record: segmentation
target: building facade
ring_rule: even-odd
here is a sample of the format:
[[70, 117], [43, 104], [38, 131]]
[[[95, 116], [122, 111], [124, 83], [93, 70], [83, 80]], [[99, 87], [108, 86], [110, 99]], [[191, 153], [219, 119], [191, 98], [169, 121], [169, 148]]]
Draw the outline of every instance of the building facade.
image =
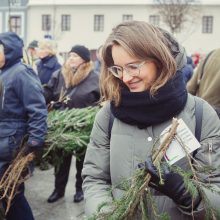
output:
[[[97, 49], [105, 40], [114, 26], [123, 21], [132, 20], [141, 20], [150, 22], [169, 31], [169, 29], [164, 22], [153, 0], [77, 0], [29, 0], [26, 8], [25, 4], [27, 0], [0, 0], [5, 2], [5, 4], [9, 1], [17, 1], [23, 4], [23, 15], [21, 17], [22, 22], [21, 35], [25, 39], [25, 46], [34, 39], [39, 40], [45, 37], [50, 37], [58, 41], [58, 50], [61, 52], [67, 52], [75, 44], [84, 44], [91, 50]], [[205, 53], [215, 48], [220, 47], [219, 38], [220, 40], [220, 30], [217, 25], [220, 24], [220, 0], [202, 0], [194, 7], [198, 8], [191, 14], [191, 21], [185, 23], [179, 32], [175, 34], [180, 43], [184, 46], [189, 54], [196, 52]], [[0, 20], [4, 20], [0, 26], [0, 30], [6, 30], [7, 24], [5, 16], [9, 12], [6, 5], [4, 14], [0, 15]], [[22, 12], [14, 11], [11, 7], [10, 13], [17, 13], [17, 15]]]
[[20, 37], [24, 39], [24, 42], [26, 42], [27, 34], [27, 28], [26, 30], [27, 24], [27, 6], [28, 0], [0, 0], [1, 4], [0, 5], [0, 32], [11, 31], [16, 32]]

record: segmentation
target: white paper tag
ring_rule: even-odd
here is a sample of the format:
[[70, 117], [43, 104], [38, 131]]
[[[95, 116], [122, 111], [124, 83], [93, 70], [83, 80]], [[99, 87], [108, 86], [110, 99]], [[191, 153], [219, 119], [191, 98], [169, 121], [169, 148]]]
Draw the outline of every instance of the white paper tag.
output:
[[[191, 131], [182, 119], [179, 119], [178, 122], [179, 124], [177, 128], [177, 135], [181, 141], [184, 145], [188, 153], [190, 153], [197, 149], [201, 146]], [[186, 156], [185, 150], [184, 149], [178, 141], [174, 139], [171, 143], [164, 156], [167, 162], [171, 165], [175, 163], [179, 160]], [[170, 126], [163, 130], [163, 131], [161, 134], [160, 142], [161, 141], [165, 138], [165, 137], [167, 133], [171, 126], [170, 124]]]

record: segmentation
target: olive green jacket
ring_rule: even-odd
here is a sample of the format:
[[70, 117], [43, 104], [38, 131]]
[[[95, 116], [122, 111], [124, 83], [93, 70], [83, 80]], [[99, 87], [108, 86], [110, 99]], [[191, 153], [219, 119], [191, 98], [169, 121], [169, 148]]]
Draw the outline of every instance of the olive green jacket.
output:
[[[205, 63], [203, 75], [201, 81], [200, 81], [202, 69], [203, 63], [204, 65], [204, 60], [200, 62], [200, 63], [195, 72], [190, 80], [187, 84], [187, 88], [188, 92], [192, 94], [200, 97], [207, 101], [210, 105], [217, 107], [220, 107], [220, 49], [216, 49], [208, 58], [206, 63]], [[198, 85], [199, 82], [199, 87]]]
[[[152, 154], [153, 141], [157, 140], [163, 130], [171, 124], [171, 119], [161, 124], [147, 127], [146, 129], [140, 129], [136, 126], [126, 124], [115, 118], [111, 133], [111, 140], [109, 141], [108, 133], [109, 117], [109, 105], [105, 105], [99, 112], [96, 117], [91, 135], [91, 139], [88, 146], [84, 163], [83, 174], [84, 181], [83, 188], [85, 195], [85, 210], [87, 217], [96, 211], [99, 204], [121, 198], [124, 192], [120, 187], [120, 183], [132, 176], [136, 169], [138, 164]], [[201, 165], [211, 165], [216, 168], [220, 166], [220, 122], [216, 113], [207, 102], [203, 101], [203, 111], [201, 135], [201, 147], [199, 148], [195, 158]], [[169, 197], [156, 193], [154, 198], [158, 207], [159, 213], [166, 212], [170, 215], [172, 220], [184, 220], [193, 219], [190, 213], [184, 213]], [[187, 104], [178, 117], [183, 119], [193, 134], [195, 131], [195, 99], [198, 98], [188, 94]], [[211, 175], [207, 175], [203, 173], [197, 173], [203, 182], [209, 182], [220, 193], [220, 173], [218, 169]], [[219, 209], [220, 205], [220, 196], [206, 189], [206, 195], [214, 206]], [[205, 211], [202, 202], [194, 213], [195, 219], [199, 220], [204, 219]], [[186, 158], [184, 158], [175, 163], [183, 169], [188, 170], [189, 166]], [[154, 219], [151, 208], [149, 206], [150, 219]], [[113, 186], [112, 194], [108, 190]], [[141, 219], [139, 216], [135, 219]]]

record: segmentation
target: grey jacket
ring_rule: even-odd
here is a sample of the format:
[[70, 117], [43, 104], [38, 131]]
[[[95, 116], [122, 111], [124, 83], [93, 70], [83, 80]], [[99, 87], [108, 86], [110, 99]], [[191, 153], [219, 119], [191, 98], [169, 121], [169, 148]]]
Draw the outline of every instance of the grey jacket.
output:
[[[145, 129], [140, 129], [137, 127], [126, 124], [115, 118], [111, 133], [111, 140], [109, 141], [108, 133], [109, 115], [109, 105], [105, 105], [97, 115], [95, 121], [91, 135], [91, 139], [87, 149], [83, 171], [83, 179], [84, 177], [83, 187], [85, 195], [85, 214], [89, 216], [96, 211], [99, 204], [115, 199], [119, 199], [124, 193], [120, 188], [119, 184], [125, 179], [131, 177], [140, 161], [144, 161], [147, 156], [151, 154], [153, 142], [167, 126], [171, 124], [171, 120], [156, 126], [151, 126]], [[214, 167], [220, 167], [220, 122], [216, 113], [207, 102], [203, 101], [203, 113], [201, 135], [201, 146], [194, 158], [203, 165], [211, 165]], [[193, 219], [190, 213], [183, 213], [175, 203], [168, 197], [157, 193], [154, 197], [160, 213], [167, 212], [170, 216], [172, 220], [176, 219], [180, 220]], [[183, 119], [193, 133], [195, 132], [195, 101], [196, 97], [188, 95], [187, 103], [184, 109], [177, 117]], [[202, 173], [197, 174], [203, 181], [211, 183], [219, 193], [220, 191], [220, 173], [218, 169], [213, 175], [208, 176]], [[219, 209], [220, 205], [220, 197], [208, 190], [205, 191], [213, 206]], [[204, 219], [205, 212], [202, 202], [194, 213], [194, 219]], [[184, 158], [176, 163], [183, 169], [189, 169], [187, 160]], [[109, 189], [114, 186], [112, 194], [109, 193]], [[153, 214], [150, 219], [154, 219]], [[149, 208], [150, 213], [153, 211]]]

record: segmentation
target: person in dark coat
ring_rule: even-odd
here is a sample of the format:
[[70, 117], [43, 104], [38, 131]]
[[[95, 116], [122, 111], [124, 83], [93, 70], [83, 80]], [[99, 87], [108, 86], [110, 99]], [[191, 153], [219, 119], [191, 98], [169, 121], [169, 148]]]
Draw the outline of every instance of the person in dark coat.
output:
[[189, 56], [187, 56], [187, 62], [185, 66], [183, 67], [181, 71], [182, 71], [185, 83], [187, 83], [191, 78], [193, 74], [193, 62], [191, 57]]
[[[4, 173], [11, 163], [15, 156], [19, 152], [21, 143], [25, 135], [27, 142], [26, 153], [32, 152], [36, 152], [42, 148], [47, 128], [46, 120], [47, 118], [47, 110], [42, 87], [38, 77], [31, 67], [26, 65], [21, 62], [23, 45], [23, 41], [14, 33], [10, 32], [0, 33], [0, 80], [1, 84], [0, 101], [0, 177], [1, 179]], [[24, 195], [24, 184], [21, 184], [15, 196], [12, 201], [11, 206], [6, 216], [6, 220], [33, 220], [34, 218], [30, 207]], [[5, 209], [6, 203], [5, 198], [1, 202]]]
[[99, 47], [96, 52], [96, 59], [94, 63], [94, 71], [98, 74], [100, 74], [101, 68], [101, 62], [102, 56], [101, 58], [102, 48], [103, 46], [102, 45], [100, 46]]
[[[66, 62], [61, 69], [53, 73], [52, 78], [44, 88], [46, 101], [48, 103], [52, 103], [53, 108], [61, 110], [66, 109], [79, 108], [83, 108], [96, 105], [100, 97], [99, 88], [99, 77], [97, 73], [93, 70], [93, 65], [90, 59], [90, 53], [88, 49], [84, 46], [80, 45], [75, 45], [69, 53], [69, 56]], [[72, 154], [65, 155], [61, 152], [56, 152], [60, 155], [63, 155], [62, 161], [60, 166], [55, 168], [55, 188], [52, 194], [48, 197], [48, 202], [52, 203], [63, 197], [65, 192], [65, 189], [68, 179], [72, 156]], [[78, 202], [82, 201], [84, 197], [82, 189], [82, 179], [81, 175], [83, 164], [85, 154], [81, 152], [76, 160], [76, 181], [75, 185], [76, 191], [73, 201]]]
[[56, 56], [57, 49], [57, 45], [55, 41], [50, 39], [45, 39], [41, 41], [39, 41], [37, 50], [37, 54], [40, 60], [36, 63], [37, 67], [37, 72], [39, 77], [42, 84], [43, 85], [48, 83], [51, 77], [53, 72], [59, 69], [60, 69], [61, 66]]

